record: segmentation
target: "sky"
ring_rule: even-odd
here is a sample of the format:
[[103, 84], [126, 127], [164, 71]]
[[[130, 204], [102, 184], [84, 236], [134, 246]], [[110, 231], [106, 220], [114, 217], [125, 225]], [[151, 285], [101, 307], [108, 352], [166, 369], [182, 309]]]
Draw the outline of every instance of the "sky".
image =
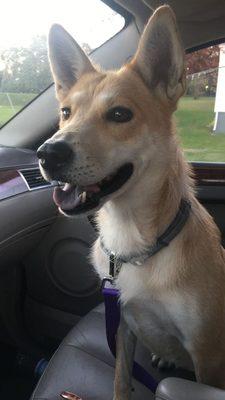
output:
[[7, 0], [1, 2], [0, 31], [0, 50], [15, 46], [28, 46], [33, 36], [43, 34], [47, 35], [50, 27], [54, 23], [59, 23], [65, 27], [74, 37], [80, 43], [85, 42], [89, 44], [91, 48], [97, 47], [111, 37], [123, 27], [124, 23], [123, 18], [115, 13], [107, 6], [99, 0]]

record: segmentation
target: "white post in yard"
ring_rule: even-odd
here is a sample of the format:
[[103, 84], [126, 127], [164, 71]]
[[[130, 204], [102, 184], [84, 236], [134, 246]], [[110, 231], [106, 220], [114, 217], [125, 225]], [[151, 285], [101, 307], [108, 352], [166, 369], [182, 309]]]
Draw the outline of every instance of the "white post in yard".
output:
[[219, 45], [220, 49], [219, 65], [218, 72], [218, 76], [216, 94], [214, 110], [215, 112], [215, 118], [214, 129], [213, 129], [215, 133], [224, 133], [225, 135], [225, 44]]
[[13, 112], [14, 114], [15, 112], [15, 108], [14, 107], [11, 99], [9, 93], [6, 93], [7, 98], [9, 102], [11, 108]]

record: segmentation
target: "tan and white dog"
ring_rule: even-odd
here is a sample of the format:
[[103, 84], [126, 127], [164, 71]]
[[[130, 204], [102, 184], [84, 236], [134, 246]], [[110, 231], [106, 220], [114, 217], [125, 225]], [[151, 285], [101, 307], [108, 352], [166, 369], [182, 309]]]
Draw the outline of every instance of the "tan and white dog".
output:
[[[187, 199], [191, 204], [190, 215], [184, 227], [169, 245], [150, 258], [141, 266], [124, 263], [117, 279], [117, 285], [121, 292], [123, 315], [118, 333], [114, 399], [126, 400], [130, 398], [131, 367], [136, 337], [163, 361], [173, 362], [178, 366], [195, 369], [198, 381], [225, 389], [225, 266], [224, 251], [220, 244], [220, 234], [213, 220], [195, 198], [190, 170], [177, 141], [172, 120], [172, 115], [179, 99], [185, 91], [185, 72], [184, 53], [178, 33], [174, 14], [168, 6], [162, 6], [156, 10], [146, 26], [135, 55], [131, 62], [117, 71], [102, 71], [94, 66], [71, 36], [59, 24], [52, 27], [49, 38], [49, 55], [61, 111], [60, 130], [39, 148], [38, 154], [42, 171], [46, 179], [67, 182], [64, 189], [56, 188], [53, 199], [64, 214], [72, 216], [98, 209], [97, 220], [101, 237], [106, 247], [119, 255], [126, 256], [143, 252], [162, 234], [177, 214], [181, 199]], [[108, 258], [97, 239], [93, 249], [93, 262], [100, 276], [108, 275]]]

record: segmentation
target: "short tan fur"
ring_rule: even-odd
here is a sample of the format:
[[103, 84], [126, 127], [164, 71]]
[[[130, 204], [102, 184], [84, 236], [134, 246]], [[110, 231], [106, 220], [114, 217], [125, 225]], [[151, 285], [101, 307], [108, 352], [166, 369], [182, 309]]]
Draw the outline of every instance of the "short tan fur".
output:
[[[140, 251], [152, 244], [174, 218], [182, 198], [189, 200], [192, 207], [190, 217], [182, 230], [170, 245], [151, 258], [141, 267], [124, 263], [116, 282], [121, 291], [122, 319], [118, 335], [114, 400], [126, 400], [130, 398], [132, 356], [135, 345], [135, 336], [164, 360], [174, 361], [176, 365], [195, 370], [198, 381], [225, 389], [225, 266], [224, 251], [220, 244], [220, 232], [211, 217], [196, 199], [191, 171], [179, 146], [172, 117], [179, 99], [185, 91], [185, 68], [184, 55], [173, 11], [167, 6], [162, 6], [155, 11], [144, 30], [136, 54], [131, 62], [117, 71], [102, 71], [93, 65], [77, 44], [62, 27], [55, 25], [51, 30], [49, 40], [49, 55], [60, 107], [71, 107], [72, 113], [67, 121], [61, 120], [59, 130], [49, 141], [64, 138], [73, 148], [77, 157], [68, 170], [68, 179], [81, 185], [89, 185], [99, 181], [126, 162], [133, 162], [134, 173], [121, 189], [109, 196], [97, 214], [98, 226], [106, 247], [124, 255]], [[134, 116], [128, 123], [116, 124], [108, 121], [105, 117], [108, 109], [118, 105], [130, 108]], [[93, 247], [92, 256], [93, 262], [100, 277], [108, 273], [108, 258], [102, 249], [98, 238]]]

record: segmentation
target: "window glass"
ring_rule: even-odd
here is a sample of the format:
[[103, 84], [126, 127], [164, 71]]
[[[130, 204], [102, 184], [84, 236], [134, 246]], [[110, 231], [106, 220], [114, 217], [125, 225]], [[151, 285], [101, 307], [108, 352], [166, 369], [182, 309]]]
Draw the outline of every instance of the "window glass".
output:
[[185, 96], [180, 100], [176, 114], [177, 126], [177, 130], [180, 135], [185, 154], [188, 160], [193, 161], [225, 162], [225, 44], [212, 46], [186, 55], [187, 71], [187, 91]]
[[17, 2], [13, 0], [8, 0], [1, 3], [1, 15], [6, 17], [1, 17], [0, 32], [0, 127], [9, 119], [42, 91], [51, 84], [52, 79], [49, 67], [47, 55], [46, 38], [51, 25], [54, 23], [61, 23], [79, 43], [87, 53], [99, 46], [123, 28], [125, 19], [99, 0], [68, 0], [65, 2], [49, 0], [40, 0], [35, 2], [30, 0], [21, 0]]

